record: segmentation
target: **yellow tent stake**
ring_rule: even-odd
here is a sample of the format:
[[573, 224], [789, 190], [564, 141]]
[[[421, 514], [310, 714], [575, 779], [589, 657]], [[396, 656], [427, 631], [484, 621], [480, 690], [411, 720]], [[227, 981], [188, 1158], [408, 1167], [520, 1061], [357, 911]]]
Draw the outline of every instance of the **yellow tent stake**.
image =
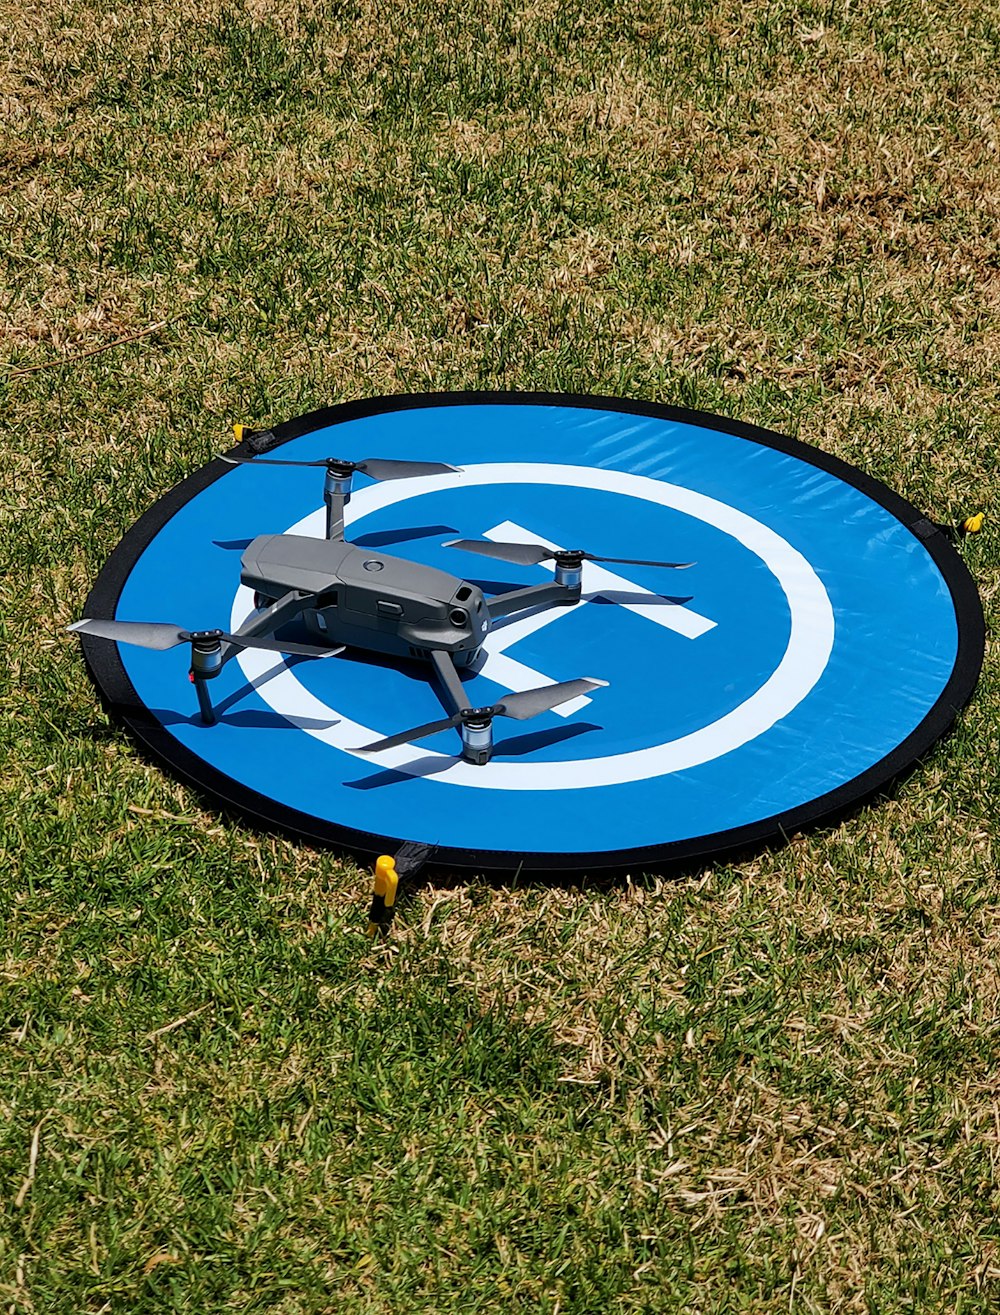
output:
[[372, 938], [378, 928], [386, 930], [392, 919], [399, 879], [395, 866], [395, 860], [392, 856], [384, 855], [377, 859], [375, 867], [373, 896], [369, 916], [367, 935]]

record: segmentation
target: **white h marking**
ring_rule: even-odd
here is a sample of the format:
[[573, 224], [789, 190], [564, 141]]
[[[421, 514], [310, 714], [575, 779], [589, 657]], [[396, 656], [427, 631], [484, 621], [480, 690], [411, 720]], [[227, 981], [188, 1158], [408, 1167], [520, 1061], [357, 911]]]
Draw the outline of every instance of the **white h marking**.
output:
[[[715, 627], [716, 623], [681, 605], [669, 603], [663, 596], [647, 593], [628, 580], [593, 562], [585, 562], [583, 568], [586, 587], [581, 596], [581, 604], [600, 597], [620, 605], [640, 616], [690, 639], [695, 639]], [[548, 606], [502, 622], [489, 635], [483, 664], [477, 669], [490, 679], [512, 691], [518, 691], [558, 683], [551, 678], [508, 656], [505, 650], [573, 609]], [[560, 546], [507, 521], [484, 533], [484, 538], [500, 542], [539, 543], [553, 550]], [[591, 703], [590, 697], [583, 696], [552, 709], [560, 716], [569, 717]], [[649, 602], [635, 601], [636, 593], [648, 598]]]

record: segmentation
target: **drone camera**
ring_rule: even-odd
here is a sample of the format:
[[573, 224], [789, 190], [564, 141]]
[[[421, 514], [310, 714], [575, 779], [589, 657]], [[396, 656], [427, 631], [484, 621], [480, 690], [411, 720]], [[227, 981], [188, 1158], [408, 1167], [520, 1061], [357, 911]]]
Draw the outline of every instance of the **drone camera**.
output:
[[464, 609], [458, 608], [453, 608], [449, 614], [449, 618], [452, 624], [457, 628], [464, 628], [468, 623], [469, 618], [467, 613]]

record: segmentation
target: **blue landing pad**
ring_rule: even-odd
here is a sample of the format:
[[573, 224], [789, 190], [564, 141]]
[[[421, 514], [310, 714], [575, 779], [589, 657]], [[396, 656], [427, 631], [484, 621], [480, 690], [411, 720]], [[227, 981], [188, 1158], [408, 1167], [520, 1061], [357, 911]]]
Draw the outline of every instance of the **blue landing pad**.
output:
[[[219, 724], [200, 725], [187, 645], [163, 653], [83, 638], [87, 660], [102, 693], [145, 746], [181, 776], [262, 824], [365, 852], [391, 851], [407, 840], [435, 845], [441, 862], [480, 869], [592, 869], [698, 858], [774, 838], [842, 810], [885, 785], [945, 732], [974, 689], [983, 654], [983, 620], [976, 589], [960, 559], [934, 525], [886, 487], [812, 447], [744, 424], [698, 413], [605, 398], [482, 393], [410, 396], [347, 404], [277, 426], [264, 445], [283, 460], [395, 458], [452, 463], [462, 473], [376, 483], [358, 475], [347, 513], [348, 540], [473, 580], [489, 595], [551, 579], [549, 566], [519, 567], [444, 547], [454, 538], [536, 541], [610, 556], [695, 562], [687, 571], [584, 563], [583, 602], [496, 622], [477, 669], [463, 675], [472, 704], [492, 704], [511, 691], [588, 675], [609, 686], [526, 723], [497, 719], [495, 757], [483, 768], [460, 761], [455, 730], [369, 757], [355, 751], [375, 739], [447, 715], [428, 666], [348, 653], [320, 661], [245, 650], [211, 686]], [[212, 463], [162, 498], [125, 537], [96, 584], [86, 615], [235, 629], [255, 606], [240, 580], [240, 551], [256, 535], [288, 532], [323, 537], [323, 470]]]

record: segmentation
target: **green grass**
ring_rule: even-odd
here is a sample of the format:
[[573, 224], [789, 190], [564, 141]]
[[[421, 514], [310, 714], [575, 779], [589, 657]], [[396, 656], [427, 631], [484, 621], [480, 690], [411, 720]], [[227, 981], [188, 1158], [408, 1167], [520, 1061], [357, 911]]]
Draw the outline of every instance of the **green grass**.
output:
[[[62, 633], [122, 532], [162, 493], [226, 444], [233, 420], [268, 425], [342, 399], [413, 390], [484, 387], [605, 392], [700, 407], [790, 432], [858, 464], [943, 521], [996, 504], [1000, 174], [995, 87], [1000, 25], [986, 0], [896, 0], [885, 6], [680, 0], [510, 6], [185, 1], [169, 6], [0, 2], [9, 48], [0, 73], [0, 401], [5, 427], [0, 525], [0, 629], [4, 650], [0, 843], [0, 1309], [11, 1312], [466, 1312], [995, 1311], [1000, 1297], [998, 1014], [1000, 929], [995, 832], [1000, 709], [993, 640], [981, 686], [955, 733], [888, 799], [774, 853], [681, 878], [522, 885], [440, 878], [407, 894], [388, 947], [364, 938], [369, 877], [349, 861], [245, 830], [148, 765], [99, 709], [77, 649]], [[999, 576], [995, 526], [963, 547], [992, 618]]]

